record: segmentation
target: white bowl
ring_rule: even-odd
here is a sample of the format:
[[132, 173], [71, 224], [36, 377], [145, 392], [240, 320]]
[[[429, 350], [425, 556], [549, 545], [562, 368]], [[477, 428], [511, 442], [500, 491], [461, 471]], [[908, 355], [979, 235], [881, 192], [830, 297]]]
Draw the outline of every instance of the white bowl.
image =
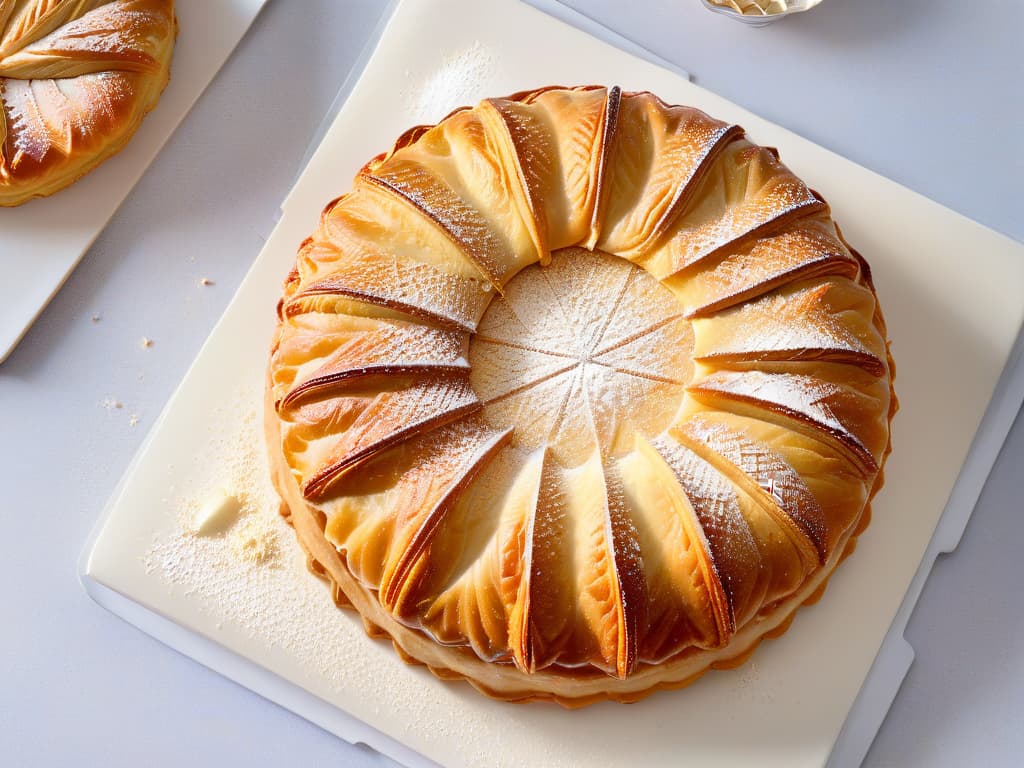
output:
[[823, 0], [788, 0], [787, 10], [765, 15], [747, 15], [740, 13], [729, 7], [718, 4], [712, 0], [702, 0], [705, 7], [714, 12], [730, 17], [748, 25], [757, 27], [764, 26], [787, 16], [808, 10], [818, 5]]

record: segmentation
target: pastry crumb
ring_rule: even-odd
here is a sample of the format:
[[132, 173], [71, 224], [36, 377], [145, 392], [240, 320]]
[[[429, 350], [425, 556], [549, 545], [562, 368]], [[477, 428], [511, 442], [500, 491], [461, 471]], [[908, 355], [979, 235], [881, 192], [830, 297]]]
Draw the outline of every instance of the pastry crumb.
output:
[[198, 283], [202, 286], [209, 286], [214, 285], [214, 281], [206, 277], [201, 277]]
[[141, 348], [145, 349], [149, 348], [153, 346], [153, 340], [145, 336], [143, 336], [140, 341]]
[[123, 404], [115, 398], [107, 397], [102, 401], [102, 405], [107, 411], [111, 411], [123, 408]]
[[101, 313], [96, 313], [91, 316], [91, 322], [95, 324], [95, 323], [99, 323], [103, 318]]
[[130, 427], [134, 427], [138, 424], [139, 420], [139, 416], [133, 412], [129, 418], [129, 423], [128, 421]]
[[232, 531], [230, 539], [231, 549], [239, 559], [255, 564], [264, 564], [274, 559], [278, 553], [277, 531], [269, 525], [266, 520], [258, 517], [247, 517]]

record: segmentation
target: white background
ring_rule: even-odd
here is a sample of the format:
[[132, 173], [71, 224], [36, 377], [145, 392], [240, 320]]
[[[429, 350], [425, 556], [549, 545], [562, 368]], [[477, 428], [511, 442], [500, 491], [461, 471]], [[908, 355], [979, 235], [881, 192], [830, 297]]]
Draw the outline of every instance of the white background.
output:
[[[124, 469], [254, 258], [299, 167], [309, 140], [384, 9], [384, 0], [272, 0], [235, 55], [166, 147], [67, 284], [0, 371], [0, 483], [3, 493], [0, 578], [5, 591], [0, 629], [0, 763], [7, 765], [278, 765], [291, 764], [380, 765], [388, 761], [340, 741], [176, 654], [89, 602], [76, 580], [76, 562], [90, 529]], [[828, 0], [815, 10], [765, 29], [750, 29], [704, 10], [697, 0], [571, 0], [571, 5], [692, 72], [697, 83], [1013, 237], [1024, 240], [1023, 157], [1017, 138], [1024, 119], [1019, 31], [1024, 28], [1024, 5], [1008, 0]], [[868, 758], [867, 765], [1014, 764], [1024, 747], [1024, 614], [1021, 610], [1018, 544], [1024, 540], [1021, 468], [1024, 464], [1024, 418], [1019, 417], [957, 552], [938, 562], [907, 632], [918, 657]], [[103, 407], [106, 397], [124, 403], [120, 410]]]

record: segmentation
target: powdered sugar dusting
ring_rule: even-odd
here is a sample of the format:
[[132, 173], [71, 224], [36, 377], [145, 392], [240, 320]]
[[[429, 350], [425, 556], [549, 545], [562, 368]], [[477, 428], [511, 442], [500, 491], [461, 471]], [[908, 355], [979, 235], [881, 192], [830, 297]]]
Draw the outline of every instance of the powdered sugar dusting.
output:
[[174, 18], [171, 2], [53, 2], [49, 0], [14, 4], [0, 18], [0, 71], [0, 185], [16, 190], [7, 194], [17, 201], [23, 193], [15, 186], [36, 184], [41, 175], [57, 175], [64, 170], [62, 160], [77, 151], [90, 151], [135, 124], [121, 118], [130, 99], [154, 99], [153, 83], [147, 80], [165, 77], [167, 54], [173, 42]]
[[514, 441], [528, 450], [547, 443], [559, 461], [571, 467], [585, 460], [593, 448], [592, 432], [603, 455], [620, 455], [630, 449], [635, 430], [650, 436], [661, 431], [678, 405], [691, 372], [692, 333], [688, 322], [678, 318], [678, 308], [670, 293], [640, 269], [621, 259], [580, 249], [557, 251], [549, 266], [528, 266], [509, 283], [503, 296], [494, 299], [470, 344], [471, 383], [485, 402], [484, 417], [495, 427], [514, 427]]
[[48, 129], [40, 114], [38, 105], [32, 91], [31, 82], [19, 80], [3, 80], [2, 99], [0, 107], [5, 108], [7, 113], [6, 124], [9, 144], [12, 150], [6, 161], [4, 170], [15, 171], [25, 158], [37, 162], [44, 157], [50, 146]]
[[761, 559], [757, 543], [741, 511], [737, 494], [731, 483], [712, 466], [687, 448], [663, 436], [652, 443], [674, 473], [689, 500], [706, 539], [709, 553], [733, 611], [738, 612], [742, 591], [751, 589], [755, 582], [751, 575], [761, 567]]
[[816, 207], [820, 204], [805, 186], [794, 179], [788, 184], [780, 184], [762, 198], [744, 200], [742, 204], [726, 209], [720, 216], [678, 234], [670, 241], [672, 272], [676, 272], [699, 261], [742, 236], [786, 215], [804, 208]]
[[741, 299], [763, 294], [783, 283], [819, 275], [840, 274], [852, 279], [858, 275], [859, 265], [838, 238], [831, 223], [822, 220], [812, 219], [791, 230], [757, 239], [731, 253], [719, 263], [708, 266], [693, 274], [670, 280], [673, 289], [681, 299], [688, 315], [709, 311], [736, 303]]
[[[425, 685], [418, 679], [423, 673], [398, 662], [389, 644], [368, 640], [356, 614], [339, 610], [332, 602], [327, 587], [307, 571], [305, 557], [286, 521], [277, 514], [279, 501], [269, 479], [259, 413], [261, 393], [256, 387], [243, 387], [219, 409], [210, 424], [208, 448], [195, 457], [186, 491], [168, 496], [167, 502], [178, 509], [178, 521], [143, 555], [146, 571], [159, 577], [172, 592], [184, 594], [212, 620], [218, 631], [241, 632], [270, 650], [271, 667], [277, 659], [291, 670], [300, 669], [298, 682], [317, 694], [341, 700], [354, 716], [379, 723], [382, 704], [378, 697], [361, 695], [365, 690], [416, 691], [416, 696], [396, 695], [386, 703], [391, 720], [403, 724], [404, 737], [416, 740], [437, 738], [439, 728], [451, 739], [457, 733], [470, 764], [490, 764], [490, 743], [481, 737], [482, 732], [455, 722], [451, 698], [463, 692], [443, 683]], [[221, 535], [199, 536], [192, 532], [193, 516], [202, 500], [221, 485], [245, 500], [242, 518]], [[267, 535], [272, 543], [266, 556], [251, 557], [261, 551], [248, 545], [254, 531]]]
[[641, 248], [662, 234], [666, 221], [708, 157], [724, 139], [734, 135], [732, 127], [710, 118], [701, 111], [688, 107], [663, 108], [656, 96], [648, 93], [622, 95], [616, 133], [631, 140], [617, 143], [610, 181], [610, 191], [599, 247], [618, 254]]
[[[240, 388], [237, 399], [228, 400], [209, 424], [207, 450], [196, 456], [190, 473], [192, 480], [186, 490], [172, 493], [164, 500], [178, 512], [175, 524], [167, 536], [157, 541], [144, 557], [147, 572], [160, 574], [172, 588], [184, 588], [186, 594], [198, 597], [203, 604], [221, 612], [219, 618], [241, 624], [253, 635], [266, 629], [262, 603], [270, 601], [272, 582], [280, 580], [286, 560], [277, 544], [287, 530], [287, 525], [278, 514], [279, 503], [269, 478], [258, 411], [261, 393], [253, 387]], [[232, 502], [231, 514], [223, 514], [217, 525], [204, 525], [204, 507], [223, 503]], [[279, 625], [268, 637], [273, 644], [288, 641]]]
[[286, 404], [307, 393], [321, 394], [330, 386], [361, 378], [370, 373], [393, 374], [420, 372], [441, 375], [445, 372], [467, 367], [464, 355], [467, 340], [466, 333], [407, 323], [378, 323], [366, 331], [357, 325], [345, 332], [344, 320], [331, 318], [331, 328], [327, 323], [289, 324], [283, 327], [281, 341], [275, 357], [274, 382], [281, 384], [280, 397], [287, 393]]
[[829, 306], [828, 296], [833, 284], [825, 282], [765, 296], [710, 318], [694, 320], [697, 357], [732, 356], [756, 359], [774, 359], [798, 356], [810, 351], [823, 352], [836, 357], [850, 356], [880, 361]]
[[[368, 639], [356, 613], [337, 609], [325, 584], [307, 571], [304, 553], [294, 540], [294, 533], [277, 512], [278, 499], [269, 479], [260, 421], [261, 391], [249, 385], [226, 399], [208, 424], [206, 449], [197, 454], [181, 488], [166, 499], [178, 509], [178, 520], [144, 555], [145, 570], [159, 578], [171, 592], [184, 595], [207, 617], [215, 641], [237, 633], [256, 640], [261, 650], [261, 663], [311, 691], [338, 703], [358, 718], [374, 723], [395, 723], [392, 735], [414, 746], [458, 739], [466, 765], [511, 765], [503, 752], [495, 753], [492, 733], [501, 728], [508, 711], [505, 706], [467, 707], [465, 699], [479, 696], [464, 685], [437, 681], [421, 668], [412, 668], [398, 661], [389, 643]], [[245, 502], [241, 520], [221, 535], [197, 536], [191, 528], [199, 504], [221, 485]], [[468, 455], [467, 449], [478, 445], [482, 429], [466, 422], [423, 437], [424, 458], [437, 455], [438, 441], [451, 440], [452, 457]], [[253, 559], [238, 551], [236, 543], [250, 527], [273, 531], [277, 549], [269, 559]], [[570, 760], [545, 743], [536, 752], [537, 759], [548, 765], [572, 765]], [[558, 539], [549, 542], [556, 558], [562, 542]], [[365, 692], [389, 691], [386, 697]]]
[[407, 109], [414, 120], [425, 123], [436, 123], [455, 106], [474, 103], [485, 86], [493, 77], [496, 71], [494, 52], [479, 41], [475, 41], [471, 46], [445, 54], [439, 66], [431, 68], [431, 74], [427, 79], [414, 81], [399, 92], [399, 97], [406, 105]]
[[239, 560], [246, 561], [259, 565], [270, 563], [278, 557], [278, 538], [276, 527], [262, 516], [250, 516], [232, 529], [230, 536], [230, 543], [233, 553]]
[[[225, 565], [270, 564], [277, 560], [278, 501], [270, 480], [265, 455], [261, 421], [258, 417], [261, 395], [253, 388], [241, 388], [234, 402], [242, 405], [235, 410], [224, 407], [217, 420], [209, 424], [209, 455], [197, 456], [195, 460], [195, 483], [184, 493], [169, 496], [166, 501], [178, 510], [175, 534], [169, 547], [157, 545], [146, 556], [147, 569], [177, 573], [175, 563], [188, 565], [181, 557], [183, 549], [207, 549]], [[177, 574], [183, 580], [197, 574]], [[215, 521], [207, 521], [206, 517], [217, 517]]]
[[360, 254], [347, 254], [326, 277], [317, 276], [317, 281], [301, 287], [294, 301], [300, 301], [304, 295], [330, 293], [347, 296], [437, 320], [472, 331], [486, 307], [490, 296], [482, 290], [479, 282], [458, 275], [445, 272], [428, 264], [376, 254], [364, 257]]
[[696, 264], [729, 245], [769, 224], [776, 224], [789, 217], [820, 208], [822, 204], [806, 186], [775, 159], [768, 150], [754, 146], [745, 141], [735, 141], [720, 153], [694, 198], [671, 228], [660, 246], [641, 260], [658, 279], [668, 277]]
[[408, 151], [393, 156], [378, 168], [371, 177], [419, 209], [425, 217], [437, 222], [463, 250], [495, 286], [500, 286], [516, 263], [517, 257], [479, 209], [465, 200], [428, 166], [408, 157]]
[[[147, 10], [114, 2], [93, 10], [76, 19], [70, 19], [46, 36], [36, 39], [40, 31], [45, 32], [46, 26], [11, 27], [5, 38], [0, 58], [0, 74], [26, 79], [72, 77], [101, 70], [138, 69], [153, 70], [160, 67], [153, 56], [165, 40], [166, 31], [173, 25], [167, 8]], [[88, 3], [78, 5], [87, 9]]]
[[123, 122], [116, 119], [125, 102], [133, 97], [136, 73], [105, 72], [58, 80], [30, 80], [0, 79], [3, 84], [1, 105], [7, 112], [8, 143], [12, 151], [5, 159], [4, 175], [13, 178], [23, 175], [27, 177], [52, 153], [66, 156], [76, 148], [84, 149], [121, 128]]
[[779, 508], [797, 522], [824, 554], [829, 554], [824, 550], [828, 532], [825, 515], [821, 506], [798, 473], [781, 457], [764, 444], [755, 442], [722, 424], [715, 423], [699, 416], [689, 420], [681, 429], [693, 439], [704, 444], [734, 465], [750, 478], [775, 501]]
[[694, 389], [731, 395], [766, 404], [769, 408], [774, 405], [794, 414], [800, 414], [821, 425], [826, 431], [846, 436], [860, 443], [836, 416], [829, 404], [831, 400], [842, 394], [842, 388], [837, 384], [818, 378], [799, 374], [721, 371], [709, 375], [693, 385]]

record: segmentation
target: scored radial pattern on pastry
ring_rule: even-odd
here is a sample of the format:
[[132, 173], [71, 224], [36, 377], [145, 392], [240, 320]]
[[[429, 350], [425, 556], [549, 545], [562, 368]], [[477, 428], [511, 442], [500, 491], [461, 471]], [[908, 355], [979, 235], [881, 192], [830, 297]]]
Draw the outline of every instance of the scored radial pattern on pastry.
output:
[[869, 500], [879, 487], [895, 402], [885, 329], [865, 262], [842, 239], [823, 200], [740, 129], [652, 95], [593, 87], [540, 89], [458, 110], [436, 126], [413, 128], [360, 172], [351, 191], [328, 206], [285, 284], [270, 367], [267, 428], [275, 479], [304, 548], [375, 634], [389, 635], [404, 658], [428, 664], [441, 677], [463, 677], [488, 694], [507, 699], [550, 698], [572, 707], [603, 698], [631, 701], [659, 687], [679, 687], [711, 667], [737, 664], [762, 638], [782, 633], [798, 606], [814, 598], [867, 522]]

